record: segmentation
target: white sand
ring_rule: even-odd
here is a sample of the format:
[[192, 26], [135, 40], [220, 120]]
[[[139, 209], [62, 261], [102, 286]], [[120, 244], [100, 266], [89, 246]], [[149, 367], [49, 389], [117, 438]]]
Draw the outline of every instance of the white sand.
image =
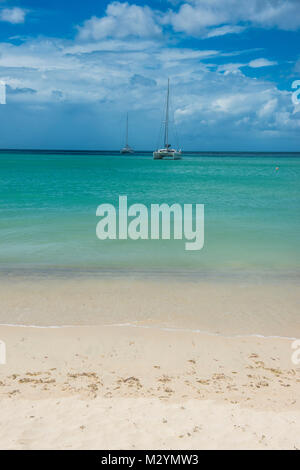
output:
[[33, 402], [28, 400], [2, 400], [1, 408], [0, 449], [7, 449], [280, 449], [300, 449], [300, 412], [278, 412], [249, 410], [236, 405], [227, 405], [205, 400], [188, 400], [183, 403], [161, 401], [157, 399], [137, 398], [97, 398], [91, 401], [84, 400], [74, 397], [55, 399], [41, 399]]
[[1, 326], [0, 336], [7, 344], [7, 364], [0, 366], [0, 448], [5, 449], [152, 449], [230, 449], [300, 449], [300, 369], [291, 362], [291, 341], [287, 339], [241, 338], [229, 338], [182, 331], [165, 331], [155, 328], [139, 328], [106, 326], [44, 329]]

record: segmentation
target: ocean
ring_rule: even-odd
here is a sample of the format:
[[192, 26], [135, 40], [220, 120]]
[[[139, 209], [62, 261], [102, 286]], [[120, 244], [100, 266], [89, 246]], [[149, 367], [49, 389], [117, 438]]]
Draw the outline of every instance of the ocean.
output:
[[[0, 268], [3, 272], [84, 273], [171, 272], [197, 273], [201, 276], [237, 276], [255, 273], [267, 273], [271, 276], [298, 276], [300, 264], [300, 153], [184, 153], [182, 161], [154, 161], [150, 153], [139, 153], [132, 155], [121, 155], [116, 152], [76, 152], [2, 151], [0, 155], [1, 221]], [[141, 203], [148, 207], [155, 203], [205, 204], [205, 247], [199, 251], [186, 251], [182, 240], [99, 240], [96, 236], [96, 226], [99, 219], [96, 215], [98, 204], [109, 203], [118, 206], [119, 195], [128, 196], [128, 204]]]

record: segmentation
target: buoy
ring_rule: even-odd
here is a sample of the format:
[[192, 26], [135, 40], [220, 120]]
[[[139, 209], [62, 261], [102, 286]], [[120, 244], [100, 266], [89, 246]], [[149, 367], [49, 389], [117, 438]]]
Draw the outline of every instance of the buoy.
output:
[[276, 171], [280, 170], [279, 169], [279, 167], [276, 167]]

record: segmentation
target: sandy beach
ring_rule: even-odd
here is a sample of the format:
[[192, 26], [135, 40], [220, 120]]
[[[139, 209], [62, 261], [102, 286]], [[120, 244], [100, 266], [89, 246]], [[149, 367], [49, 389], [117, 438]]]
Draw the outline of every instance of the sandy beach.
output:
[[[136, 0], [71, 1], [47, 0], [0, 1], [0, 400], [0, 450], [96, 450], [96, 465], [127, 464], [126, 455], [135, 457], [128, 467], [144, 464], [201, 464], [197, 450], [300, 450], [300, 0], [176, 0], [162, 1]], [[169, 459], [158, 461], [142, 459], [134, 450], [164, 450]], [[170, 459], [174, 454], [184, 458], [187, 449], [199, 460]], [[102, 460], [102, 455], [122, 455], [121, 461]], [[77, 452], [68, 453], [68, 465], [73, 454], [78, 465]]]
[[[24, 283], [16, 284], [14, 302], [8, 294], [4, 297], [5, 283], [1, 284], [1, 316], [0, 339], [6, 343], [7, 363], [0, 366], [1, 424], [0, 433], [0, 448], [5, 449], [206, 449], [214, 448], [221, 449], [300, 449], [300, 367], [292, 363], [292, 339], [251, 336], [250, 332], [203, 332], [187, 327], [175, 323], [171, 328], [172, 309], [168, 308], [169, 322], [165, 321], [163, 312], [156, 308], [155, 322], [132, 320], [138, 311], [132, 309], [129, 292], [119, 280], [115, 285], [116, 297], [110, 294], [112, 305], [123, 300], [123, 323], [117, 317], [114, 324], [106, 325], [99, 313], [95, 325], [81, 324], [83, 317], [74, 326], [50, 328], [45, 325], [25, 326], [32, 321], [39, 305], [44, 313], [53, 307], [54, 292], [49, 290], [44, 304], [38, 294], [46, 290], [46, 284], [37, 282], [35, 291], [26, 291]], [[68, 297], [71, 287], [61, 282], [60, 287], [69, 299], [59, 303], [71, 317], [85, 304], [92, 311], [93, 296]], [[136, 295], [133, 301], [142, 307], [145, 291], [135, 285]], [[109, 283], [98, 282], [97, 295], [106, 295]], [[151, 292], [158, 306], [165, 288], [162, 284], [161, 290]], [[201, 299], [201, 289], [196, 297], [199, 313], [205, 306], [205, 299]], [[209, 328], [210, 324], [203, 325], [201, 314], [198, 320], [192, 316], [195, 326]], [[4, 322], [16, 323], [20, 320], [23, 313], [23, 326], [4, 326]], [[218, 296], [211, 300], [211, 309], [217, 312]], [[175, 294], [176, 285], [168, 283], [169, 295]], [[195, 285], [187, 284], [184, 293], [195, 291]], [[98, 304], [99, 312], [106, 312], [106, 302]], [[61, 324], [69, 321], [61, 311]], [[299, 336], [299, 329], [295, 328], [293, 337]], [[254, 312], [263, 307], [258, 301]], [[146, 283], [150, 293], [152, 284]], [[154, 308], [154, 300], [148, 304]], [[123, 287], [124, 295], [119, 294]]]

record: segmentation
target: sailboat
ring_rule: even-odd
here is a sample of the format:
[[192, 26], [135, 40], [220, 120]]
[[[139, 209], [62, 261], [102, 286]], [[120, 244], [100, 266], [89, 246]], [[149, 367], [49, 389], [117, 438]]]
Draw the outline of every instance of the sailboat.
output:
[[121, 154], [133, 154], [134, 152], [134, 151], [128, 144], [128, 113], [127, 111], [126, 122], [126, 142], [125, 147], [123, 147], [120, 151]]
[[182, 158], [181, 154], [181, 150], [177, 150], [173, 149], [169, 143], [169, 115], [170, 87], [170, 81], [168, 78], [167, 99], [166, 108], [166, 112], [164, 124], [164, 147], [153, 152], [153, 158], [156, 159], [168, 159], [177, 160]]

